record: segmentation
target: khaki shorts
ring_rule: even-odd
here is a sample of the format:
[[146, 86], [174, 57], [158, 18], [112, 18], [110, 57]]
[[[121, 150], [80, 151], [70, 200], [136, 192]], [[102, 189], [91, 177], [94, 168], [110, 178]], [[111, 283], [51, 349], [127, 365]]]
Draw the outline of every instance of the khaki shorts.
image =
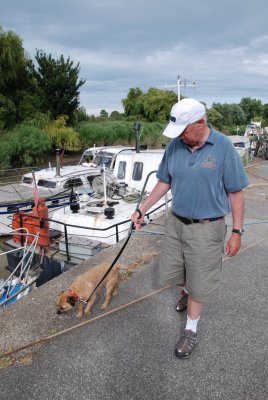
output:
[[216, 221], [200, 223], [196, 223], [187, 225], [183, 223], [171, 213], [167, 219], [165, 229], [165, 236], [160, 257], [159, 276], [161, 284], [181, 284], [185, 282], [188, 290], [193, 299], [202, 303], [210, 303], [218, 300], [220, 284], [220, 275], [222, 268], [222, 258], [224, 250], [224, 242], [226, 234], [225, 218]]

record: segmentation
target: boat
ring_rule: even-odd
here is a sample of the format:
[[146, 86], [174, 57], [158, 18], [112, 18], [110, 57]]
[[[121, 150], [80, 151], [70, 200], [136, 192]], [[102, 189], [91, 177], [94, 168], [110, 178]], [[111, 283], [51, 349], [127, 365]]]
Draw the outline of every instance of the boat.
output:
[[237, 152], [241, 158], [244, 157], [245, 157], [245, 161], [248, 162], [252, 154], [252, 149], [251, 142], [249, 137], [245, 135], [244, 136], [236, 135], [230, 135], [228, 137], [233, 144]]
[[[127, 151], [117, 155], [113, 175], [108, 180], [104, 173], [95, 180], [99, 183], [90, 199], [87, 195], [77, 197], [76, 201], [68, 206], [56, 211], [50, 223], [51, 228], [66, 234], [61, 240], [64, 244], [67, 238], [68, 242], [77, 238], [91, 238], [107, 244], [112, 245], [126, 237], [131, 226], [130, 217], [141, 198], [141, 193], [147, 176], [149, 176], [146, 185], [143, 197], [149, 194], [157, 182], [156, 176], [156, 172], [163, 156], [164, 150], [152, 150], [142, 151], [138, 153]], [[147, 221], [155, 218], [165, 211], [169, 205], [166, 201], [171, 199], [170, 193], [167, 197], [156, 203], [152, 209], [147, 212]]]
[[0, 185], [0, 235], [5, 235], [10, 234], [12, 215], [18, 211], [30, 212], [34, 204], [34, 191], [37, 190], [39, 196], [45, 198], [51, 216], [56, 209], [58, 209], [70, 203], [70, 193], [77, 188], [86, 193], [91, 194], [93, 190], [92, 185], [94, 178], [101, 175], [101, 171], [104, 166], [111, 171], [117, 153], [130, 148], [122, 146], [113, 146], [109, 147], [93, 147], [88, 149], [83, 153], [78, 165], [60, 166], [60, 155], [58, 149], [56, 153], [56, 167], [50, 167], [39, 170], [34, 170], [24, 174], [19, 182]]
[[[125, 238], [128, 234], [132, 224], [130, 217], [142, 199], [150, 193], [157, 181], [156, 172], [163, 156], [164, 150], [160, 150], [141, 150], [137, 152], [126, 150], [117, 154], [113, 172], [103, 168], [101, 175], [95, 178], [94, 191], [90, 196], [86, 193], [81, 193], [77, 190], [69, 205], [55, 211], [51, 219], [48, 215], [48, 208], [43, 200], [39, 198], [39, 203], [34, 207], [32, 212], [27, 214], [20, 212], [13, 215], [13, 229], [25, 228], [31, 233], [35, 234], [39, 233], [39, 240], [35, 251], [40, 256], [42, 249], [45, 249], [45, 256], [53, 260], [62, 260], [69, 265], [77, 264]], [[154, 219], [167, 212], [171, 202], [171, 192], [154, 205], [146, 214], [145, 220], [148, 224]], [[5, 245], [9, 248], [15, 248], [21, 245], [21, 240], [15, 240], [14, 236], [6, 241]]]

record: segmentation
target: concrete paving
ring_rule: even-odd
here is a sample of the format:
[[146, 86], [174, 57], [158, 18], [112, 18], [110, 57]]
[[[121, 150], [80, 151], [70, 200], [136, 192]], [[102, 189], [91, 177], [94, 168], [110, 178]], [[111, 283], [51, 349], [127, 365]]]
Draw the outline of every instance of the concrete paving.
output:
[[[249, 167], [248, 172], [252, 185], [246, 192], [246, 205], [245, 232], [241, 252], [235, 258], [226, 258], [223, 265], [221, 299], [217, 304], [207, 306], [199, 324], [199, 343], [193, 357], [187, 360], [178, 360], [174, 354], [174, 348], [185, 323], [187, 313], [178, 314], [175, 310], [178, 289], [171, 287], [160, 287], [157, 281], [158, 261], [162, 237], [163, 223], [145, 228], [152, 234], [134, 234], [120, 260], [125, 267], [136, 261], [138, 265], [129, 279], [121, 281], [118, 296], [113, 298], [107, 312], [100, 312], [101, 297], [95, 306], [92, 316], [79, 321], [75, 317], [75, 312], [58, 316], [55, 311], [55, 301], [58, 293], [69, 286], [76, 275], [104, 260], [112, 261], [121, 247], [121, 243], [97, 255], [91, 260], [77, 266], [0, 312], [0, 347], [6, 352], [11, 346], [15, 349], [55, 333], [59, 334], [42, 345], [30, 347], [13, 355], [15, 361], [11, 367], [0, 369], [0, 399], [56, 399], [115, 400], [162, 399], [167, 400], [180, 399], [263, 400], [268, 398], [267, 377], [267, 282], [268, 224], [268, 163], [263, 163], [256, 167]], [[227, 216], [227, 224], [230, 231], [230, 217]]]

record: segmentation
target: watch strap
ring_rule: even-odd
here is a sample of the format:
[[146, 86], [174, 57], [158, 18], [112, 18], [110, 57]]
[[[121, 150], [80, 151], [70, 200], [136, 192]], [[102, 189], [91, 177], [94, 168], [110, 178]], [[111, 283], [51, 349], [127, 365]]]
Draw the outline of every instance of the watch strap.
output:
[[232, 229], [232, 233], [238, 234], [238, 235], [242, 236], [244, 232], [244, 231], [243, 227], [242, 229]]

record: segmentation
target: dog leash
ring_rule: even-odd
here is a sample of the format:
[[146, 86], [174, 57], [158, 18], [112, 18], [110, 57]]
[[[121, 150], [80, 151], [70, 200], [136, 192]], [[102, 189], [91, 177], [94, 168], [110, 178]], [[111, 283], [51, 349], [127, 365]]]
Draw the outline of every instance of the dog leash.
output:
[[[90, 299], [107, 276], [110, 272], [120, 257], [127, 245], [134, 229], [134, 223], [132, 222], [128, 235], [124, 243], [119, 252], [108, 269], [103, 276], [100, 281], [94, 289], [90, 295], [87, 300], [83, 300], [79, 299], [79, 301], [85, 303], [83, 304], [87, 304]], [[136, 206], [135, 212], [138, 211], [141, 218], [141, 211], [139, 210], [139, 206], [141, 202], [144, 192], [150, 176], [152, 174], [157, 172], [157, 170], [154, 170], [149, 173], [146, 178], [141, 192], [139, 200]]]

